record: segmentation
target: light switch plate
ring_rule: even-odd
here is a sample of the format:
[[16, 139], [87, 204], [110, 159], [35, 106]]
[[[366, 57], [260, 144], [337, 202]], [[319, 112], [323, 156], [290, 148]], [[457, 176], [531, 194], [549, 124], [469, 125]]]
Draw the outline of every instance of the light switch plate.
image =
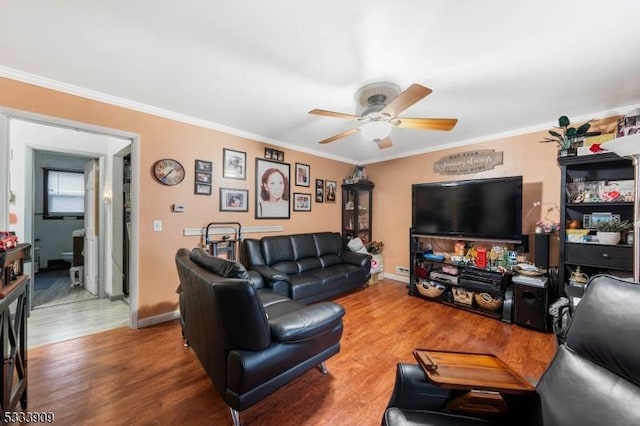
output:
[[160, 220], [154, 220], [153, 223], [153, 231], [156, 232], [161, 232], [162, 230], [162, 221]]

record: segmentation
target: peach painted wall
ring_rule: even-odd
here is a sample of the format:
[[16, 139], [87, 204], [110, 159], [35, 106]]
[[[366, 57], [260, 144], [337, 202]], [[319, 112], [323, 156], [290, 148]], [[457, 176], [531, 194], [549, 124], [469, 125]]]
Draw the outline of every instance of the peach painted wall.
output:
[[[523, 216], [528, 216], [523, 219], [523, 233], [533, 232], [535, 222], [545, 216], [551, 207], [548, 218], [556, 222], [559, 218], [559, 212], [553, 207], [560, 204], [560, 171], [557, 161], [557, 150], [554, 144], [542, 144], [538, 142], [546, 132], [538, 132], [455, 148], [432, 152], [401, 159], [378, 163], [367, 166], [367, 174], [375, 184], [374, 196], [373, 239], [384, 241], [385, 271], [394, 274], [396, 266], [409, 267], [409, 229], [411, 225], [411, 184], [418, 183], [500, 177], [523, 175]], [[472, 174], [448, 176], [434, 173], [432, 164], [442, 157], [455, 153], [470, 151], [477, 149], [490, 149], [503, 152], [503, 164], [490, 171]], [[552, 241], [551, 264], [557, 264], [557, 237]], [[439, 250], [438, 244], [447, 245], [444, 241], [433, 241], [435, 250]], [[540, 207], [532, 208], [535, 201], [542, 202]]]
[[[312, 203], [312, 212], [291, 212], [291, 220], [254, 220], [254, 177], [255, 157], [263, 159], [265, 144], [244, 138], [104, 103], [83, 98], [0, 77], [0, 107], [14, 109], [134, 133], [140, 136], [139, 181], [139, 292], [138, 321], [177, 310], [177, 296], [175, 292], [178, 281], [174, 260], [175, 251], [180, 247], [190, 248], [201, 244], [201, 237], [183, 237], [184, 228], [200, 228], [213, 221], [236, 221], [244, 225], [282, 225], [284, 233], [324, 231], [340, 231], [341, 214], [339, 197], [336, 203]], [[313, 183], [316, 178], [340, 181], [354, 170], [352, 165], [291, 150], [275, 147], [285, 152], [285, 161], [291, 165], [291, 177], [296, 162], [307, 164], [311, 167], [310, 188], [292, 186], [292, 192], [310, 193], [315, 201]], [[158, 184], [153, 178], [151, 172], [153, 163], [160, 158], [176, 158], [186, 168], [186, 178], [180, 185], [169, 187]], [[223, 179], [221, 170], [223, 147], [247, 152], [247, 180]], [[249, 211], [245, 213], [219, 211], [219, 187], [249, 189]], [[193, 195], [194, 162], [195, 158], [214, 162], [212, 196]], [[172, 213], [170, 207], [174, 203], [186, 203], [186, 213]], [[163, 220], [163, 232], [152, 232], [152, 220]]]

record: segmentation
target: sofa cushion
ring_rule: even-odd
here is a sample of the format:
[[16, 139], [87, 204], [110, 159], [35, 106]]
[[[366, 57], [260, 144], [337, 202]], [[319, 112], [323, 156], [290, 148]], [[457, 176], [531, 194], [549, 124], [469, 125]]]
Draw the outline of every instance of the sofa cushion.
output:
[[273, 319], [269, 320], [272, 340], [277, 342], [288, 343], [301, 342], [315, 337], [320, 334], [327, 332], [335, 328], [339, 324], [344, 313], [344, 309], [339, 304], [328, 302], [323, 302], [308, 306], [303, 309], [292, 311]]
[[313, 234], [299, 234], [290, 236], [292, 245], [294, 252], [294, 260], [298, 261], [302, 259], [309, 258], [317, 258], [318, 254], [315, 241]]
[[342, 261], [341, 257], [335, 254], [326, 254], [321, 256], [320, 255], [319, 259], [322, 265], [322, 267], [326, 267], [339, 264], [343, 262]]
[[300, 259], [297, 262], [299, 272], [302, 272], [315, 269], [321, 268], [323, 265], [320, 259], [316, 257], [312, 257], [308, 258]]
[[[283, 262], [290, 262], [296, 259], [289, 236], [273, 236], [269, 237], [261, 238], [261, 247], [264, 260], [266, 265], [273, 266]], [[285, 271], [284, 269], [278, 269], [280, 270]]]
[[342, 251], [342, 239], [338, 233], [328, 232], [322, 232], [313, 234], [316, 243], [317, 251], [317, 255], [321, 257], [322, 256], [328, 254], [333, 254], [339, 256]]

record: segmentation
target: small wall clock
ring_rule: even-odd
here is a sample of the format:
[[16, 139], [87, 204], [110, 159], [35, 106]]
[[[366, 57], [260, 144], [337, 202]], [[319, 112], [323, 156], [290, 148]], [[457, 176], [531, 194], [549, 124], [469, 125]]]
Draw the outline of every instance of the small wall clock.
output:
[[153, 168], [153, 176], [161, 183], [169, 186], [176, 185], [182, 182], [185, 176], [185, 170], [181, 163], [173, 159], [162, 159], [155, 162]]

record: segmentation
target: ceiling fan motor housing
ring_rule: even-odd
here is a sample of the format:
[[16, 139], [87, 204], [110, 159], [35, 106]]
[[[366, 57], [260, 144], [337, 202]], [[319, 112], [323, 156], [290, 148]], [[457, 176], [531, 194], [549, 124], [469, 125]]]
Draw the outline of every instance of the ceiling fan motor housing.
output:
[[377, 82], [362, 87], [356, 92], [354, 97], [356, 102], [356, 115], [363, 116], [372, 113], [381, 111], [385, 106], [399, 96], [402, 91], [398, 85], [390, 82]]

